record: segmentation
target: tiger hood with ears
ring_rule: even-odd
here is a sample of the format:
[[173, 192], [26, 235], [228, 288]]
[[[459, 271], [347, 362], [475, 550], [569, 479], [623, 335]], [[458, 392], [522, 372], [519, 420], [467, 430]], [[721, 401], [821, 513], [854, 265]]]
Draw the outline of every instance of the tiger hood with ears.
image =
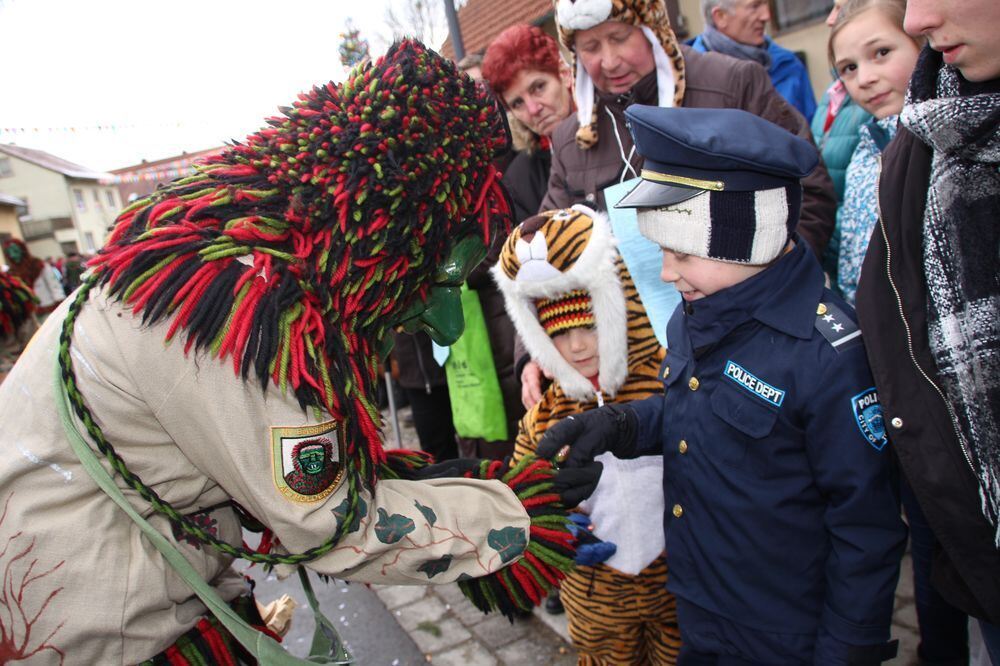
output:
[[566, 395], [576, 400], [586, 400], [594, 397], [594, 385], [562, 357], [540, 322], [535, 303], [537, 299], [552, 299], [576, 290], [586, 291], [590, 296], [598, 339], [599, 367], [598, 383], [601, 390], [612, 398], [627, 378], [629, 363], [629, 330], [626, 299], [621, 278], [622, 264], [606, 217], [580, 204], [569, 209], [546, 212], [525, 221], [514, 230], [505, 243], [493, 274], [505, 298], [508, 313], [532, 358], [557, 379]]

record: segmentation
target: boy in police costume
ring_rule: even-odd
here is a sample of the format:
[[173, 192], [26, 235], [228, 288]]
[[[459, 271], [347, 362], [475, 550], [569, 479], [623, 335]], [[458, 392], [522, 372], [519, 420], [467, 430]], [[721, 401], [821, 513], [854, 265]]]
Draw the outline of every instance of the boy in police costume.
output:
[[636, 208], [640, 232], [663, 247], [662, 280], [673, 283], [684, 297], [667, 326], [670, 347], [660, 371], [666, 395], [637, 402], [612, 405], [569, 418], [550, 429], [538, 448], [540, 456], [567, 455], [564, 465], [580, 466], [605, 450], [625, 459], [660, 451], [664, 454], [665, 531], [670, 577], [668, 588], [676, 597], [683, 646], [679, 664], [877, 664], [895, 654], [889, 635], [894, 594], [905, 537], [878, 399], [852, 309], [824, 286], [822, 269], [795, 232], [801, 199], [799, 180], [816, 165], [816, 152], [809, 144], [778, 127], [740, 110], [678, 109], [633, 106], [626, 112], [639, 154], [646, 158], [642, 181], [617, 205]]

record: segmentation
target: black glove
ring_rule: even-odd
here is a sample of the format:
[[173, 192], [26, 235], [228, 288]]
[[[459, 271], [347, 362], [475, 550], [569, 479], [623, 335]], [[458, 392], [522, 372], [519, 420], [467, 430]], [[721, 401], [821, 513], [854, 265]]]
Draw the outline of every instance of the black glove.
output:
[[460, 458], [456, 458], [447, 460], [418, 469], [414, 473], [413, 478], [417, 480], [424, 480], [442, 478], [459, 477], [463, 477], [470, 472], [474, 472], [479, 469], [482, 459]]
[[592, 494], [596, 488], [604, 466], [596, 461], [577, 468], [560, 468], [553, 480], [553, 488], [560, 496], [561, 503], [567, 508], [573, 508]]
[[638, 421], [634, 411], [626, 405], [613, 404], [565, 418], [547, 430], [537, 446], [537, 454], [540, 458], [553, 459], [563, 447], [569, 445], [569, 452], [565, 460], [555, 462], [566, 467], [583, 467], [599, 454], [609, 451], [619, 458], [625, 459], [638, 457], [637, 442]]

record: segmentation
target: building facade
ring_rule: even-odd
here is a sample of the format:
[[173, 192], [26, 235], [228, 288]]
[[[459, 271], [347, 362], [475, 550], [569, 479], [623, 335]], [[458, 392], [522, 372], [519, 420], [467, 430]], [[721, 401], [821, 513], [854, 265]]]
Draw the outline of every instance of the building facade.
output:
[[94, 171], [42, 151], [9, 144], [0, 144], [0, 190], [20, 200], [19, 217], [20, 234], [34, 255], [43, 258], [64, 256], [73, 251], [91, 255], [102, 246], [121, 207], [121, 197], [111, 182], [110, 174]]
[[202, 159], [221, 153], [224, 149], [224, 145], [214, 148], [188, 153], [153, 161], [144, 161], [135, 165], [112, 170], [111, 174], [122, 201], [127, 204], [137, 198], [142, 198], [153, 192], [159, 185], [168, 183], [177, 178], [191, 174], [195, 163]]

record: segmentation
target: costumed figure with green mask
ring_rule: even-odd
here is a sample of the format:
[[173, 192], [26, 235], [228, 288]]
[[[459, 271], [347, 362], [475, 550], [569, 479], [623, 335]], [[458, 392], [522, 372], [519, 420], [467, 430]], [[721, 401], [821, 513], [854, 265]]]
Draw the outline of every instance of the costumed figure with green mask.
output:
[[[300, 565], [339, 579], [385, 584], [459, 583], [476, 606], [510, 615], [540, 602], [571, 566], [574, 549], [564, 512], [596, 484], [527, 455], [515, 465], [498, 461], [435, 462], [419, 452], [384, 451], [377, 402], [378, 365], [395, 329], [427, 329], [439, 344], [451, 344], [462, 331], [459, 287], [485, 253], [491, 238], [509, 229], [510, 206], [491, 162], [508, 141], [501, 110], [487, 92], [421, 43], [404, 39], [377, 61], [354, 70], [345, 83], [316, 86], [258, 132], [199, 165], [196, 171], [123, 210], [106, 245], [92, 261], [83, 286], [49, 318], [0, 389], [0, 567], [13, 586], [0, 599], [0, 659], [30, 663], [243, 663], [242, 648], [160, 546], [164, 540], [223, 601], [258, 625], [246, 580], [230, 566], [236, 557], [276, 567], [280, 575]], [[257, 550], [241, 545], [243, 525], [265, 530]], [[129, 520], [114, 498], [118, 491], [136, 516]], [[99, 472], [110, 473], [113, 489], [98, 485]]]
[[33, 313], [37, 310], [38, 298], [22, 279], [9, 272], [0, 270], [0, 381], [9, 369], [24, 343], [28, 329], [34, 324], [26, 326], [33, 318]]

